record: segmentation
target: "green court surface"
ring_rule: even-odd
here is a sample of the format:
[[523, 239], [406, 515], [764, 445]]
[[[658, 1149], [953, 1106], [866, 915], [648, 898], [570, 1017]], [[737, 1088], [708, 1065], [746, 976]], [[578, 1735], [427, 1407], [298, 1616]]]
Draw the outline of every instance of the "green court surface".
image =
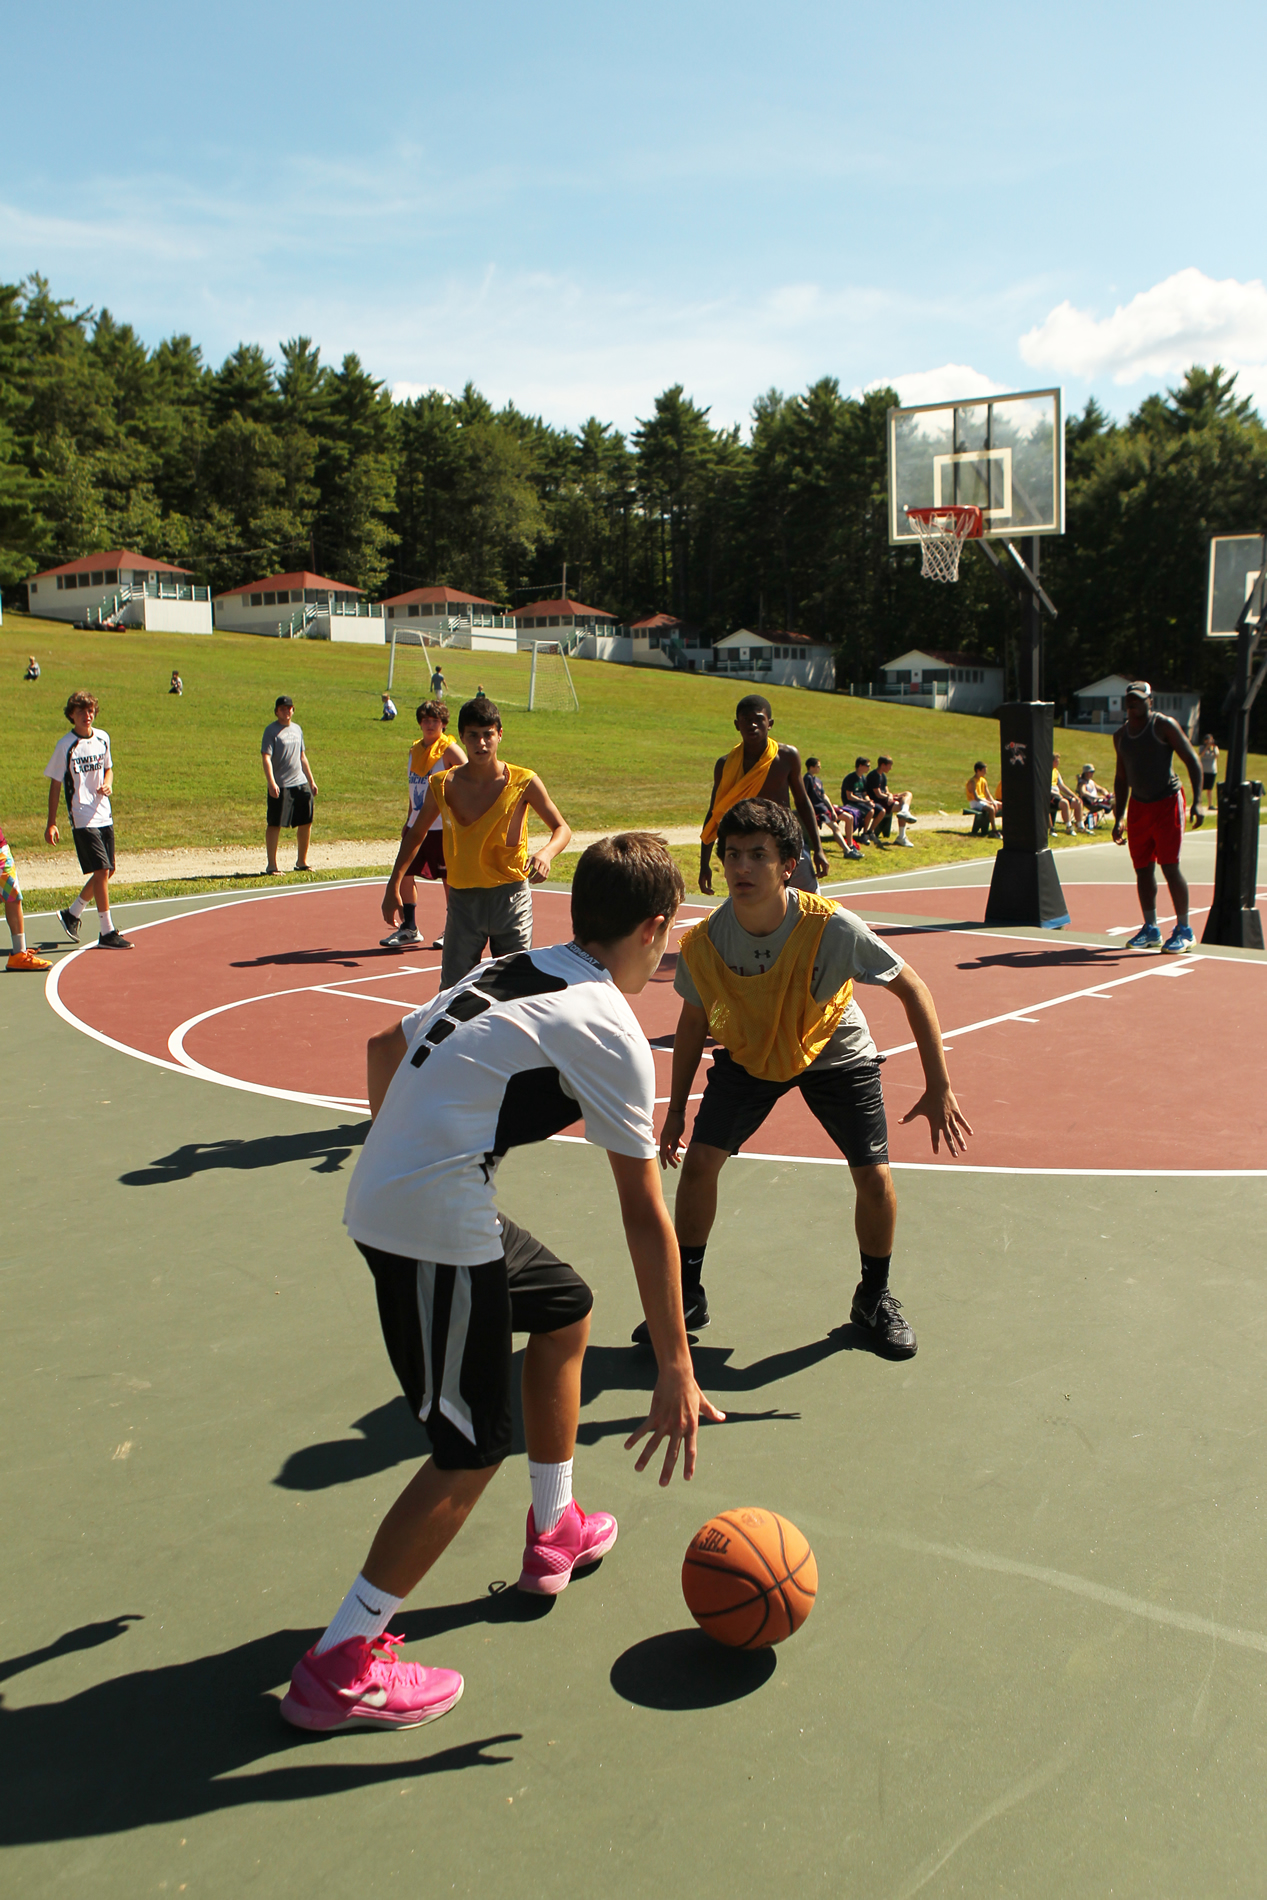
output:
[[[919, 1356], [896, 1366], [870, 1355], [844, 1326], [857, 1268], [845, 1171], [808, 1162], [740, 1160], [727, 1169], [706, 1276], [714, 1319], [696, 1351], [699, 1380], [730, 1416], [703, 1436], [696, 1480], [660, 1490], [621, 1447], [646, 1405], [650, 1368], [626, 1344], [639, 1310], [603, 1154], [565, 1141], [511, 1154], [498, 1176], [502, 1206], [585, 1272], [597, 1291], [576, 1477], [579, 1502], [620, 1518], [614, 1553], [547, 1607], [515, 1593], [528, 1493], [525, 1457], [509, 1460], [463, 1534], [397, 1620], [413, 1659], [462, 1669], [465, 1699], [437, 1725], [393, 1735], [301, 1736], [276, 1714], [290, 1666], [333, 1612], [363, 1558], [373, 1526], [423, 1450], [381, 1346], [370, 1280], [339, 1219], [362, 1129], [355, 1117], [179, 1076], [89, 1039], [54, 1013], [37, 978], [5, 982], [2, 1683], [4, 1889], [16, 1895], [190, 1895], [729, 1896], [751, 1885], [863, 1897], [1258, 1894], [1267, 1889], [1267, 1582], [1263, 1466], [1263, 1177], [902, 1171], [894, 1285], [920, 1334]], [[751, 1503], [782, 1511], [808, 1534], [819, 1562], [820, 1598], [804, 1630], [778, 1650], [732, 1658], [693, 1630], [679, 1590], [686, 1541], [715, 1510]], [[1194, 1171], [1221, 1165], [1202, 1133], [1226, 1052], [1211, 1048], [1206, 1101], [1169, 1091], [1163, 995], [1154, 1024], [1158, 1119], [1190, 1125]], [[1113, 1120], [1114, 1078], [1110, 1045], [1086, 1083], [1088, 1113]], [[963, 1102], [978, 1131], [970, 1160], [989, 1162], [990, 1104]], [[1087, 876], [1121, 878], [1124, 854], [1089, 852]], [[169, 905], [129, 908], [124, 927], [173, 912]]]

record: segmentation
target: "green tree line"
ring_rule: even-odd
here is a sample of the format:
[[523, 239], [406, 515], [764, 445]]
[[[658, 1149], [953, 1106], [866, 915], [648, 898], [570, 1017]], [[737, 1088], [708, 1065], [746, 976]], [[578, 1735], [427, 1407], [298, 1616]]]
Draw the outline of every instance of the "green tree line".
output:
[[[651, 610], [670, 610], [715, 637], [738, 626], [799, 629], [835, 645], [842, 680], [869, 681], [886, 658], [912, 644], [965, 651], [1012, 667], [1017, 604], [982, 556], [967, 553], [957, 587], [923, 584], [916, 554], [887, 545], [885, 417], [891, 389], [848, 395], [828, 376], [795, 395], [772, 390], [755, 400], [749, 433], [717, 426], [679, 384], [664, 391], [629, 435], [596, 417], [569, 431], [507, 405], [496, 409], [473, 385], [397, 403], [354, 353], [327, 365], [310, 337], [289, 338], [273, 355], [243, 342], [215, 369], [187, 334], [149, 346], [108, 311], [77, 308], [38, 276], [0, 288], [0, 584], [98, 548], [120, 545], [184, 565], [216, 592], [261, 574], [306, 567], [380, 596], [439, 581], [512, 606], [556, 586], [565, 561], [571, 595], [627, 621]], [[1067, 535], [1043, 543], [1043, 580], [1061, 613], [1047, 634], [1045, 692], [1058, 700], [1114, 669], [1204, 693], [1213, 718], [1231, 658], [1202, 640], [1208, 536], [1258, 528], [1267, 516], [1267, 428], [1219, 365], [1190, 369], [1178, 389], [1148, 397], [1125, 422], [1113, 422], [1094, 401], [1067, 423]]]

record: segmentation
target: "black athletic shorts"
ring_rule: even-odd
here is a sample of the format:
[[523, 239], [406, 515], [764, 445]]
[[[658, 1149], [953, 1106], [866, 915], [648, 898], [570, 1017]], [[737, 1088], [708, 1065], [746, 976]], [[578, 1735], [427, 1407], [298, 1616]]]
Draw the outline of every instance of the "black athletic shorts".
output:
[[313, 822], [314, 803], [311, 789], [305, 784], [282, 789], [278, 797], [266, 796], [266, 826], [286, 829], [309, 825]]
[[405, 874], [416, 879], [427, 878], [437, 882], [445, 879], [445, 862], [443, 852], [443, 832], [439, 829], [430, 829], [423, 835], [416, 852]]
[[113, 872], [115, 866], [115, 834], [113, 825], [99, 827], [72, 827], [72, 833], [80, 869], [87, 875], [102, 868]]
[[381, 1325], [390, 1360], [413, 1411], [427, 1429], [436, 1463], [442, 1469], [482, 1469], [500, 1462], [512, 1451], [512, 1334], [557, 1332], [585, 1318], [593, 1306], [592, 1292], [576, 1271], [503, 1215], [503, 1258], [477, 1266], [462, 1267], [408, 1259], [357, 1242], [374, 1275]]
[[799, 1088], [808, 1107], [853, 1167], [888, 1164], [887, 1125], [878, 1058], [849, 1067], [810, 1068], [787, 1083], [754, 1078], [722, 1049], [715, 1052], [690, 1139], [734, 1153], [755, 1134], [776, 1104], [789, 1090]]
[[1217, 779], [1217, 774], [1214, 772], [1207, 772], [1203, 771], [1202, 778], [1202, 782], [1203, 790], [1208, 792], [1215, 786]]

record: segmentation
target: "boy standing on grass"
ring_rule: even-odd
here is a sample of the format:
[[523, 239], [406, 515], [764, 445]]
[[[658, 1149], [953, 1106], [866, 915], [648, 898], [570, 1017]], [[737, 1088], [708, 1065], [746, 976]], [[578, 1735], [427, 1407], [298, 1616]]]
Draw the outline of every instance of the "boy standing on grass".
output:
[[98, 948], [129, 950], [134, 946], [116, 928], [110, 913], [108, 885], [115, 868], [115, 837], [111, 802], [113, 774], [109, 734], [94, 727], [98, 704], [96, 695], [82, 691], [72, 694], [64, 710], [73, 730], [58, 741], [43, 775], [50, 780], [45, 840], [50, 846], [61, 842], [56, 820], [60, 793], [64, 790], [79, 866], [89, 879], [74, 902], [58, 914], [67, 935], [77, 944], [88, 894], [93, 896], [99, 916]]
[[[383, 948], [410, 948], [421, 941], [416, 922], [416, 881], [419, 877], [441, 882], [447, 891], [442, 822], [438, 814], [427, 831], [419, 832], [417, 821], [425, 799], [429, 780], [435, 772], [466, 764], [466, 753], [447, 734], [449, 711], [444, 701], [431, 699], [418, 706], [415, 713], [421, 736], [409, 752], [407, 771], [409, 804], [401, 839], [413, 838], [416, 853], [401, 881], [402, 923], [379, 942]], [[434, 942], [433, 947], [443, 948], [443, 935]]]
[[544, 1139], [583, 1118], [587, 1140], [608, 1150], [630, 1256], [660, 1371], [647, 1418], [625, 1446], [649, 1439], [635, 1466], [641, 1472], [665, 1442], [660, 1484], [668, 1485], [680, 1450], [684, 1479], [693, 1476], [699, 1418], [723, 1419], [696, 1385], [682, 1314], [676, 1242], [662, 1198], [654, 1135], [655, 1074], [650, 1047], [626, 999], [643, 991], [661, 961], [684, 883], [661, 839], [630, 833], [593, 844], [580, 858], [572, 888], [573, 941], [482, 964], [460, 984], [369, 1040], [368, 1093], [373, 1122], [349, 1189], [344, 1221], [374, 1276], [380, 1320], [389, 1356], [413, 1411], [427, 1429], [433, 1451], [380, 1524], [362, 1568], [325, 1633], [297, 1664], [280, 1710], [288, 1721], [307, 1730], [414, 1727], [447, 1713], [464, 1691], [458, 1672], [397, 1662], [387, 1622], [455, 1537], [511, 1448], [512, 1333], [529, 1333], [521, 1374], [531, 1497], [519, 1589], [552, 1597], [614, 1547], [618, 1524], [609, 1513], [585, 1514], [572, 1498], [573, 1461], [592, 1293], [576, 1270], [497, 1212], [495, 1171], [507, 1149]]
[[[441, 989], [448, 989], [478, 964], [487, 943], [494, 958], [532, 948], [532, 884], [546, 881], [552, 860], [566, 848], [572, 834], [542, 782], [530, 769], [505, 763], [497, 758], [503, 728], [496, 704], [482, 695], [463, 704], [458, 717], [459, 739], [468, 756], [466, 764], [432, 774], [416, 822], [424, 837], [438, 816], [443, 826], [443, 854], [448, 886], [448, 909], [442, 954]], [[403, 879], [416, 855], [415, 831], [406, 829], [381, 907], [384, 919], [393, 930], [401, 916]], [[527, 812], [531, 808], [552, 831], [548, 840], [530, 853], [527, 844]]]
[[[659, 1141], [661, 1165], [678, 1167], [687, 1099], [710, 1032], [718, 1040], [682, 1169], [675, 1210], [686, 1328], [698, 1331], [710, 1321], [701, 1270], [716, 1211], [718, 1179], [727, 1159], [754, 1135], [782, 1096], [795, 1087], [848, 1161], [856, 1192], [855, 1225], [862, 1272], [849, 1317], [885, 1356], [905, 1359], [917, 1351], [915, 1334], [888, 1286], [896, 1222], [896, 1197], [888, 1161], [887, 1127], [877, 1050], [853, 994], [855, 982], [884, 985], [901, 1002], [924, 1069], [925, 1091], [902, 1121], [928, 1118], [934, 1154], [943, 1136], [951, 1156], [961, 1152], [972, 1132], [951, 1091], [938, 1020], [930, 993], [916, 973], [860, 920], [825, 897], [789, 889], [801, 842], [792, 814], [766, 800], [737, 804], [723, 819], [718, 833], [729, 899], [681, 938], [675, 984], [683, 1002], [674, 1042], [670, 1099]], [[651, 1343], [646, 1326], [632, 1336], [637, 1344]]]
[[282, 695], [275, 701], [275, 719], [264, 730], [261, 747], [262, 763], [267, 787], [266, 818], [267, 875], [278, 874], [277, 852], [281, 828], [297, 829], [297, 871], [309, 871], [308, 854], [317, 788], [305, 750], [302, 730], [294, 721], [293, 699]]
[[2, 829], [0, 829], [0, 896], [3, 900], [12, 946], [6, 967], [9, 972], [32, 972], [45, 971], [51, 968], [50, 962], [27, 949], [21, 889], [17, 877], [12, 854]]

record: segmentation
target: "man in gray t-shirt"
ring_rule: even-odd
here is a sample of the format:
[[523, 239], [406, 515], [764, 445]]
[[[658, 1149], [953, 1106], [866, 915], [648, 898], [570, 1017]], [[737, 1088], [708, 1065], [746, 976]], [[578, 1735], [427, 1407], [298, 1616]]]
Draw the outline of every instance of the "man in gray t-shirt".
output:
[[683, 1165], [675, 1212], [688, 1331], [709, 1324], [701, 1267], [716, 1212], [718, 1180], [726, 1160], [752, 1138], [784, 1094], [795, 1088], [848, 1161], [856, 1195], [854, 1220], [862, 1267], [849, 1318], [878, 1351], [897, 1358], [916, 1352], [916, 1336], [887, 1285], [897, 1216], [878, 1054], [862, 1013], [847, 984], [885, 985], [903, 1006], [924, 1071], [926, 1090], [904, 1120], [927, 1117], [935, 1154], [943, 1137], [950, 1155], [961, 1152], [971, 1131], [951, 1091], [936, 1012], [929, 992], [916, 973], [857, 917], [822, 898], [788, 889], [800, 852], [800, 831], [788, 809], [766, 800], [744, 800], [723, 815], [717, 834], [729, 899], [682, 939], [674, 982], [683, 1004], [675, 1036], [669, 1104], [660, 1135], [660, 1163], [677, 1168], [685, 1129], [686, 1106], [710, 1032], [717, 1040]]
[[267, 874], [278, 873], [277, 852], [281, 828], [297, 829], [297, 871], [309, 870], [308, 853], [317, 787], [308, 762], [301, 728], [294, 721], [293, 702], [289, 696], [280, 696], [275, 705], [275, 718], [264, 730], [261, 747], [262, 764], [267, 787], [266, 818]]

